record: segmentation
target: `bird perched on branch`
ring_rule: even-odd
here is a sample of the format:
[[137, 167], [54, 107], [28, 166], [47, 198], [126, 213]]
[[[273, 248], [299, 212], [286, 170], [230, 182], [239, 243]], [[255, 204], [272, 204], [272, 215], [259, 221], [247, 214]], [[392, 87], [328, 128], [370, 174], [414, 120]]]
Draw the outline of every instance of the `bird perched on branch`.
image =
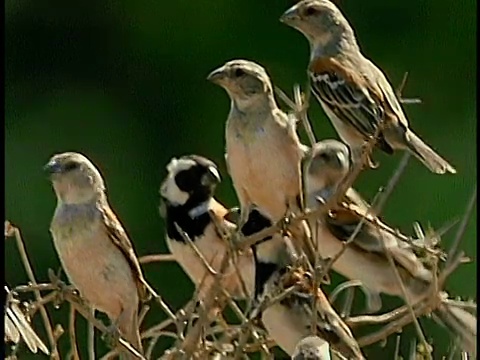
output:
[[355, 161], [359, 161], [362, 150], [367, 140], [376, 135], [376, 146], [388, 154], [393, 154], [394, 150], [408, 150], [431, 171], [438, 174], [455, 173], [455, 169], [419, 138], [409, 127], [408, 121], [393, 89], [382, 71], [363, 55], [357, 43], [353, 29], [339, 9], [330, 0], [303, 0], [294, 5], [281, 16], [281, 21], [303, 33], [310, 43], [310, 61], [307, 72], [309, 77], [312, 91], [343, 141], [349, 144], [353, 151]]
[[[334, 259], [341, 252], [345, 242], [350, 239], [355, 231], [360, 230], [332, 265], [332, 269], [351, 280], [359, 280], [371, 291], [378, 294], [383, 293], [408, 299], [412, 304], [422, 299], [430, 288], [434, 278], [433, 272], [420, 257], [412, 244], [406, 241], [406, 237], [382, 222], [372, 213], [370, 205], [351, 187], [339, 202], [310, 222], [310, 226], [315, 229], [314, 240], [318, 242], [318, 249], [320, 257]], [[307, 207], [313, 210], [318, 209], [335, 196], [339, 186], [352, 169], [351, 156], [347, 146], [337, 140], [325, 140], [317, 143], [312, 149], [311, 161], [307, 169], [306, 190]], [[448, 304], [445, 293], [438, 293], [440, 304], [435, 313], [439, 315], [449, 327], [462, 337], [468, 351], [476, 352], [476, 317], [458, 307]], [[396, 275], [395, 268], [405, 288], [404, 293]], [[387, 253], [393, 260], [395, 267], [391, 266]], [[359, 227], [362, 220], [363, 224]]]
[[208, 74], [208, 80], [224, 88], [231, 99], [231, 106], [226, 125], [226, 160], [229, 172], [241, 206], [240, 224], [245, 224], [249, 213], [255, 207], [273, 222], [284, 218], [288, 210], [294, 213], [299, 207], [299, 196], [301, 185], [300, 165], [304, 150], [296, 132], [295, 122], [279, 109], [275, 100], [271, 82], [264, 68], [253, 62], [245, 60], [232, 60]]
[[57, 199], [57, 204], [50, 228], [56, 250], [63, 268], [69, 280], [78, 290], [83, 298], [95, 309], [107, 314], [112, 322], [112, 326], [118, 329], [121, 335], [139, 351], [143, 351], [139, 332], [138, 315], [139, 300], [147, 300], [150, 294], [149, 287], [144, 278], [132, 245], [127, 234], [108, 203], [104, 181], [100, 173], [91, 161], [81, 154], [73, 152], [67, 152], [53, 156], [45, 166], [45, 170], [49, 173]]
[[[255, 300], [256, 306], [261, 308], [261, 319], [270, 336], [274, 339], [278, 346], [291, 356], [294, 352], [297, 344], [302, 338], [315, 332], [331, 345], [334, 353], [340, 354], [336, 359], [344, 359], [343, 354], [350, 359], [364, 359], [359, 347], [350, 330], [330, 304], [327, 298], [320, 288], [314, 289], [313, 280], [302, 270], [289, 268], [294, 262], [293, 252], [288, 247], [281, 234], [275, 234], [271, 237], [267, 237], [252, 247], [255, 258]], [[270, 226], [271, 222], [255, 209], [250, 214], [247, 222], [242, 229], [243, 233], [248, 236]], [[286, 289], [296, 285], [296, 289], [280, 301], [271, 302], [272, 298], [280, 294]], [[316, 303], [317, 311], [316, 329], [311, 329], [315, 314], [312, 309], [312, 303]]]
[[[235, 225], [226, 219], [230, 211], [214, 199], [214, 194], [217, 186], [221, 181], [219, 172], [215, 163], [201, 156], [195, 155], [189, 155], [177, 159], [173, 158], [167, 166], [168, 173], [161, 186], [160, 192], [162, 199], [160, 209], [166, 223], [166, 242], [169, 249], [179, 264], [197, 287], [202, 284], [199, 294], [200, 299], [207, 294], [214, 280], [214, 275], [209, 273], [201, 259], [196, 253], [186, 236], [190, 239], [214, 271], [219, 271], [224, 256], [229, 248], [227, 236], [236, 229]], [[254, 263], [252, 254], [250, 250], [234, 257], [235, 263], [231, 262], [223, 276], [222, 285], [231, 295], [237, 298], [243, 298], [250, 297], [253, 293]], [[179, 233], [176, 224], [184, 234]]]

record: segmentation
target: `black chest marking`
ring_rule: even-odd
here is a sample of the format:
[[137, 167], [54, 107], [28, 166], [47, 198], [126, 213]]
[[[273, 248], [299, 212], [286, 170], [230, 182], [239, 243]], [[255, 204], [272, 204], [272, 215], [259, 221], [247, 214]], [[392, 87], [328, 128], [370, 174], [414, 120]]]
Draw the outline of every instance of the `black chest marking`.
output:
[[[264, 262], [259, 261], [255, 246], [252, 246], [255, 264], [255, 299], [263, 293], [265, 283], [278, 268], [277, 264]], [[242, 228], [241, 231], [244, 236], [250, 236], [271, 226], [272, 222], [264, 216], [256, 209], [253, 209], [250, 213], [247, 221]], [[262, 240], [262, 242], [272, 239], [272, 236], [269, 236]]]
[[206, 212], [192, 218], [188, 213], [191, 209], [183, 205], [177, 206], [166, 205], [166, 227], [167, 235], [170, 239], [184, 243], [185, 243], [185, 240], [177, 230], [175, 223], [187, 234], [189, 238], [193, 241], [198, 237], [203, 235], [207, 227], [211, 222], [210, 214]]
[[254, 298], [257, 299], [263, 294], [266, 282], [270, 279], [274, 272], [278, 270], [278, 266], [277, 264], [259, 261], [256, 252], [255, 246], [252, 247], [254, 257], [255, 265], [255, 285]]

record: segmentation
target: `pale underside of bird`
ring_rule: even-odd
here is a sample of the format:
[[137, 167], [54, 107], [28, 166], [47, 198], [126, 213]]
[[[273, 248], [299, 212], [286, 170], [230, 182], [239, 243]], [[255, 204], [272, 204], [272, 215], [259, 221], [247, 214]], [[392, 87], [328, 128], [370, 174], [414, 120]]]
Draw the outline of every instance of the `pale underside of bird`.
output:
[[274, 99], [272, 86], [268, 75], [262, 67], [250, 61], [242, 60], [231, 60], [208, 76], [211, 81], [225, 88], [231, 99], [231, 108], [227, 120], [225, 133], [227, 166], [241, 207], [241, 224], [245, 223], [250, 210], [255, 207], [275, 222], [284, 217], [288, 211], [295, 212], [298, 208], [298, 198], [301, 184], [300, 163], [305, 149], [301, 143], [296, 132], [295, 123], [284, 112], [279, 109]]

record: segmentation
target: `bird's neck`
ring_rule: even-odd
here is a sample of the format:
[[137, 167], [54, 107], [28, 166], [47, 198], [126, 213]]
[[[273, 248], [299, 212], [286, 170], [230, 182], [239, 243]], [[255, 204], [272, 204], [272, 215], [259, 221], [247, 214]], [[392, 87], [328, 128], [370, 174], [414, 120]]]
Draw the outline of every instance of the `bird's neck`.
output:
[[197, 205], [188, 211], [188, 215], [193, 219], [205, 214], [208, 213], [210, 207], [211, 199], [207, 199], [209, 200], [206, 200]]
[[311, 50], [310, 52], [311, 56], [311, 60], [321, 58], [333, 57], [336, 58], [341, 57], [345, 57], [349, 58], [360, 54], [360, 49], [355, 38], [350, 33], [346, 32], [341, 34], [335, 35], [335, 38], [331, 38], [326, 41], [315, 39], [310, 42], [311, 46]]
[[58, 239], [67, 239], [74, 240], [77, 236], [82, 236], [86, 233], [92, 231], [96, 226], [101, 218], [101, 212], [96, 202], [84, 203], [66, 203], [58, 202], [50, 228], [55, 234]]
[[211, 203], [211, 197], [207, 200], [193, 203], [188, 202], [181, 205], [168, 203], [164, 203], [166, 212], [166, 226], [167, 236], [171, 239], [182, 242], [185, 242], [185, 238], [178, 232], [177, 225], [184, 232], [185, 232], [192, 241], [195, 241], [195, 238], [204, 234], [206, 227], [212, 222], [208, 211]]
[[249, 116], [261, 114], [266, 114], [270, 113], [278, 108], [275, 101], [271, 95], [272, 94], [262, 94], [260, 95], [256, 95], [253, 97], [248, 97], [236, 96], [233, 100], [232, 98], [231, 111], [234, 113], [242, 114], [246, 116]]
[[93, 191], [89, 189], [75, 189], [77, 190], [59, 188], [57, 187], [55, 191], [57, 198], [57, 203], [60, 205], [69, 205], [74, 206], [76, 205], [81, 206], [85, 205], [87, 206], [95, 203], [99, 201], [106, 201], [106, 194], [102, 191]]

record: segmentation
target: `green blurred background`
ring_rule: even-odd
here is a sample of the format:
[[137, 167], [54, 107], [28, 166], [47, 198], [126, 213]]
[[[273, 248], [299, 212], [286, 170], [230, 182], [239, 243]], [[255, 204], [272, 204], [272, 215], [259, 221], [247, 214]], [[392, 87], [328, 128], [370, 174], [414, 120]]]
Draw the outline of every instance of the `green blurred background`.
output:
[[[6, 18], [6, 124], [6, 217], [20, 227], [38, 279], [47, 281], [47, 268], [57, 269], [59, 265], [48, 230], [56, 199], [41, 168], [53, 153], [75, 150], [84, 153], [97, 164], [106, 179], [110, 201], [131, 237], [138, 255], [166, 252], [162, 222], [158, 215], [159, 187], [170, 157], [193, 153], [207, 156], [219, 164], [225, 178], [218, 191], [218, 198], [230, 207], [236, 205], [236, 198], [223, 161], [225, 121], [230, 104], [224, 91], [204, 80], [209, 71], [235, 57], [255, 60], [266, 67], [275, 84], [289, 93], [295, 81], [304, 85], [309, 46], [301, 34], [281, 24], [277, 18], [293, 1], [223, 0], [125, 1], [85, 0], [81, 2], [7, 0], [5, 4]], [[386, 207], [384, 216], [392, 224], [411, 234], [414, 220], [437, 228], [463, 213], [467, 200], [476, 184], [476, 100], [475, 1], [423, 0], [362, 1], [342, 0], [340, 6], [355, 28], [364, 53], [384, 69], [393, 84], [399, 84], [406, 70], [410, 74], [404, 93], [405, 97], [421, 97], [422, 105], [408, 105], [406, 111], [415, 130], [458, 169], [457, 176], [435, 176], [413, 159]], [[157, 263], [144, 266], [147, 278], [176, 310], [191, 297], [193, 286], [175, 263]], [[474, 297], [476, 293], [476, 217], [470, 221], [462, 247], [474, 261], [458, 270], [449, 281], [449, 292], [464, 297]], [[400, 159], [399, 155], [388, 157], [377, 154], [382, 168], [362, 175], [356, 187], [370, 200], [379, 187], [385, 184]], [[6, 281], [11, 287], [27, 281], [13, 241], [6, 241]], [[310, 115], [318, 138], [337, 137], [317, 103], [311, 104]], [[427, 328], [427, 337], [435, 337], [436, 359], [447, 351], [448, 339], [444, 331]], [[391, 358], [392, 339], [387, 350], [375, 346], [368, 350], [374, 360]], [[55, 319], [65, 324], [66, 307], [52, 313]], [[84, 321], [78, 320], [80, 342], [84, 344]], [[68, 347], [68, 338], [65, 334], [59, 342], [65, 351]], [[455, 233], [450, 231], [443, 239], [447, 247]], [[163, 318], [163, 314], [150, 315], [149, 324]], [[402, 337], [403, 348], [408, 349], [408, 338]]]

